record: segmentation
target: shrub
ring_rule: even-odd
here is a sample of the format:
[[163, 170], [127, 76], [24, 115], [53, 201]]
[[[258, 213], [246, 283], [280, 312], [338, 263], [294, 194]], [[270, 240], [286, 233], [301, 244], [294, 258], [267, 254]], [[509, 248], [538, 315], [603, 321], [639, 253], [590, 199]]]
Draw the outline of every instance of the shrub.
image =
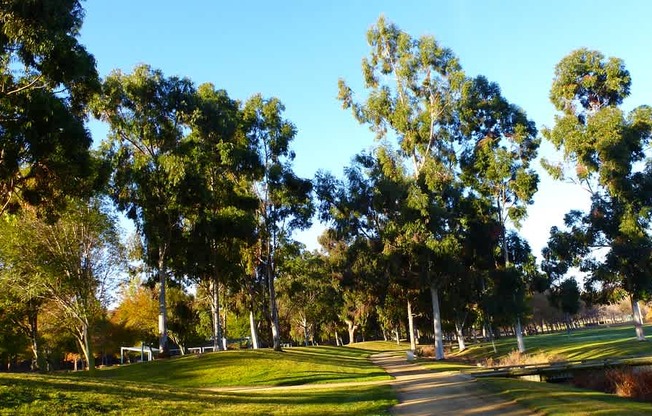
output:
[[622, 397], [634, 398], [639, 400], [652, 401], [652, 372], [646, 371], [637, 371], [636, 369], [629, 368], [625, 369], [612, 369], [606, 371], [606, 378], [612, 386], [612, 392]]
[[434, 357], [434, 346], [432, 345], [426, 345], [422, 346], [418, 346], [416, 349], [415, 353], [417, 357]]
[[578, 387], [614, 394], [623, 397], [639, 400], [648, 401], [652, 401], [652, 372], [638, 369], [628, 368], [616, 368], [603, 371], [595, 371], [578, 374], [573, 378], [572, 383]]
[[499, 366], [511, 366], [526, 365], [547, 364], [551, 364], [557, 362], [562, 362], [566, 360], [566, 358], [560, 355], [554, 354], [539, 353], [535, 354], [520, 353], [519, 351], [514, 350], [504, 357], [499, 359], [488, 358], [483, 365], [488, 367]]

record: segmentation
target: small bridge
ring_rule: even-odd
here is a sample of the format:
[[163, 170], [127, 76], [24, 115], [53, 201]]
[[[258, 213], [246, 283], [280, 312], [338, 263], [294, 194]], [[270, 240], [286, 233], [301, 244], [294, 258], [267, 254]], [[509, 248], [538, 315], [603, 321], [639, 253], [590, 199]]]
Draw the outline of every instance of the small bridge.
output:
[[573, 378], [574, 374], [580, 372], [589, 371], [604, 370], [612, 368], [635, 367], [642, 369], [652, 369], [652, 356], [636, 356], [634, 357], [628, 357], [612, 358], [589, 360], [579, 360], [540, 364], [530, 364], [484, 368], [482, 369], [467, 370], [462, 372], [475, 378], [494, 377], [505, 377], [526, 379], [536, 381], [563, 381]]

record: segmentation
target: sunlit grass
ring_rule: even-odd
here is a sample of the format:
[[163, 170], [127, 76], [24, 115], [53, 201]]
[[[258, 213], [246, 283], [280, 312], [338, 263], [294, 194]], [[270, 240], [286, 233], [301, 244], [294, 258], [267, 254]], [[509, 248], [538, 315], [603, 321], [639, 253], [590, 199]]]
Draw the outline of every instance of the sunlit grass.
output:
[[503, 378], [477, 380], [482, 387], [507, 400], [512, 400], [527, 408], [539, 414], [559, 416], [606, 415], [614, 416], [619, 415], [647, 415], [652, 414], [652, 406], [648, 403], [643, 403], [618, 397], [613, 395], [575, 388], [570, 385], [545, 383]]
[[219, 393], [187, 388], [170, 387], [119, 380], [106, 380], [72, 377], [66, 375], [0, 374], [0, 414], [37, 415], [69, 414], [90, 415], [110, 414], [115, 415], [237, 415], [259, 414], [264, 415], [314, 415], [318, 414], [353, 415], [387, 414], [387, 409], [396, 403], [388, 385], [369, 385], [323, 388], [287, 391], [280, 390]]
[[[282, 352], [267, 350], [246, 350], [211, 353], [101, 369], [91, 376], [84, 372], [56, 375], [0, 374], [0, 415], [5, 413], [30, 415], [75, 414], [93, 415], [100, 414], [140, 415], [145, 414], [178, 415], [184, 414], [203, 415], [263, 414], [304, 415], [324, 414], [343, 415], [384, 414], [396, 401], [388, 384], [326, 386], [320, 387], [320, 383], [386, 381], [391, 378], [381, 369], [373, 365], [368, 359], [371, 349], [325, 347], [289, 348]], [[273, 390], [259, 389], [243, 391], [209, 391], [207, 388], [282, 386]], [[283, 386], [290, 386], [315, 383], [311, 388], [284, 390]]]
[[347, 345], [346, 347], [352, 349], [361, 350], [368, 353], [386, 352], [389, 351], [404, 352], [410, 349], [410, 343], [403, 341], [398, 344], [394, 341], [366, 341]]
[[[570, 335], [565, 332], [526, 336], [525, 341], [527, 352], [532, 354], [543, 353], [549, 355], [559, 355], [568, 360], [602, 359], [609, 357], [624, 357], [629, 356], [652, 355], [652, 343], [637, 341], [635, 335], [633, 327], [630, 325], [626, 326], [591, 328], [571, 331]], [[497, 353], [493, 353], [493, 348], [491, 342], [485, 342], [478, 344], [469, 343], [465, 351], [459, 352], [454, 349], [452, 353], [448, 354], [449, 358], [473, 361], [482, 361], [491, 358], [498, 359], [507, 355], [512, 351], [517, 349], [516, 339], [509, 337], [495, 340]], [[647, 325], [645, 329], [648, 333], [652, 331], [652, 326]]]
[[[649, 403], [642, 403], [608, 394], [576, 388], [565, 384], [554, 384], [505, 378], [477, 379], [480, 386], [508, 400], [514, 400], [534, 413], [550, 415], [629, 415], [652, 414], [652, 408]], [[540, 354], [544, 356], [561, 356], [568, 360], [585, 360], [647, 355], [652, 355], [652, 343], [636, 341], [634, 330], [631, 326], [590, 328], [560, 333], [536, 335], [524, 337], [528, 354]], [[517, 349], [516, 340], [512, 338], [505, 338], [494, 341], [498, 352], [494, 353], [491, 343], [469, 344], [467, 351], [450, 353], [447, 358], [452, 361], [463, 359], [470, 363], [483, 361], [489, 358], [500, 359]], [[440, 363], [433, 362], [428, 366], [441, 366]], [[647, 326], [645, 331], [650, 332], [652, 327]]]
[[[209, 353], [108, 368], [97, 371], [94, 377], [105, 379], [114, 379], [162, 384], [179, 387], [195, 387], [204, 388], [234, 386], [284, 386], [314, 383], [326, 383], [386, 380], [390, 378], [383, 370], [373, 365], [368, 359], [369, 351], [351, 348], [320, 346], [318, 347], [307, 347], [289, 348], [282, 352], [276, 352], [268, 349], [254, 350], [240, 350]], [[79, 377], [87, 377], [86, 373], [75, 373]]]

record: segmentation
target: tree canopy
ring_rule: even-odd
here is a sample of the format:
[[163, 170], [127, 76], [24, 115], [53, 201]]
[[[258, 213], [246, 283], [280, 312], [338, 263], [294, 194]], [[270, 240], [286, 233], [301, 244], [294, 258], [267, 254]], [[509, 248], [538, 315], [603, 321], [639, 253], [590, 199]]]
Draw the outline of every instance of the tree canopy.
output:
[[652, 290], [652, 242], [649, 231], [652, 200], [650, 191], [651, 165], [645, 150], [650, 141], [652, 130], [652, 108], [643, 104], [626, 114], [619, 106], [630, 93], [631, 78], [622, 61], [616, 58], [607, 58], [598, 51], [579, 49], [562, 59], [556, 68], [550, 98], [555, 107], [559, 112], [551, 129], [544, 130], [543, 135], [563, 152], [563, 161], [558, 165], [544, 160], [544, 166], [557, 179], [568, 178], [586, 190], [591, 195], [591, 208], [587, 211], [570, 211], [565, 218], [566, 230], [552, 229], [547, 254], [562, 271], [573, 265], [589, 274], [585, 289], [588, 293], [598, 295], [603, 299], [612, 299], [622, 288], [631, 298], [638, 339], [644, 339], [638, 301], [648, 299]]
[[94, 186], [95, 163], [89, 153], [92, 140], [85, 126], [86, 105], [100, 87], [94, 58], [77, 40], [83, 17], [81, 2], [77, 0], [8, 0], [1, 3], [0, 20], [0, 212], [18, 209], [21, 201], [40, 207], [50, 213], [65, 202], [67, 196], [81, 195]]

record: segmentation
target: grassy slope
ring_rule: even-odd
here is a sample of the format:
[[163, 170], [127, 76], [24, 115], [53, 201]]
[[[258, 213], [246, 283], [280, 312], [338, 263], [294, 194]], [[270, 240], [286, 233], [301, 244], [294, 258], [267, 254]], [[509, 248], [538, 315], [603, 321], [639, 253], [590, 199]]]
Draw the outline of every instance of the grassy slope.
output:
[[276, 414], [295, 415], [314, 414], [355, 415], [384, 414], [396, 401], [388, 385], [335, 386], [287, 391], [283, 390], [235, 392], [212, 392], [196, 389], [204, 387], [247, 386], [285, 386], [309, 383], [323, 383], [389, 380], [386, 373], [369, 362], [366, 357], [374, 350], [362, 348], [338, 348], [330, 347], [292, 348], [280, 353], [269, 350], [223, 352], [102, 369], [91, 378], [86, 372], [58, 375], [0, 374], [0, 413], [40, 415], [53, 414], [123, 414], [127, 415], [158, 414]]
[[[630, 324], [626, 326], [593, 328], [573, 331], [568, 335], [564, 333], [545, 334], [525, 337], [525, 342], [528, 353], [536, 353], [543, 352], [550, 355], [560, 355], [570, 360], [591, 359], [599, 359], [609, 357], [621, 357], [635, 355], [652, 355], [652, 345], [648, 342], [640, 342], [636, 340], [634, 330]], [[491, 343], [469, 344], [467, 350], [460, 353], [455, 351], [448, 356], [451, 358], [461, 358], [476, 361], [483, 360], [490, 357], [499, 358], [506, 355], [517, 348], [515, 338], [504, 338], [495, 341], [498, 353], [494, 355]], [[647, 333], [652, 332], [652, 326], [645, 327]]]
[[126, 381], [89, 379], [73, 377], [24, 374], [0, 374], [0, 414], [46, 415], [61, 414], [98, 415], [102, 414], [125, 415], [232, 415], [237, 414], [282, 415], [313, 415], [317, 414], [352, 415], [386, 414], [389, 407], [396, 403], [388, 385], [303, 390], [217, 393], [194, 389], [144, 384]]
[[482, 387], [508, 400], [513, 400], [525, 407], [540, 414], [559, 416], [607, 415], [612, 416], [648, 415], [652, 414], [652, 405], [623, 398], [612, 395], [581, 389], [566, 385], [536, 382], [502, 378], [477, 380]]
[[390, 351], [401, 352], [405, 352], [410, 349], [410, 344], [404, 340], [399, 345], [394, 341], [369, 341], [350, 344], [346, 346], [348, 349], [359, 350], [363, 354], [367, 354]]
[[[97, 372], [95, 376], [104, 379], [114, 379], [164, 384], [179, 387], [197, 387], [201, 388], [235, 386], [284, 386], [314, 383], [330, 383], [360, 381], [387, 380], [390, 378], [383, 370], [371, 364], [367, 358], [369, 351], [364, 349], [342, 348], [322, 346], [318, 347], [289, 348], [282, 352], [276, 352], [268, 349], [254, 350], [239, 350], [188, 356], [166, 360], [116, 367], [110, 367]], [[84, 373], [74, 373], [77, 375], [88, 376]]]
[[[476, 381], [485, 389], [503, 397], [508, 400], [513, 400], [531, 410], [540, 414], [560, 416], [601, 415], [652, 415], [652, 406], [648, 403], [642, 403], [606, 394], [576, 388], [562, 384], [540, 383], [516, 379], [496, 378], [494, 379], [483, 379]], [[637, 355], [652, 355], [652, 344], [648, 342], [640, 342], [635, 339], [633, 328], [629, 325], [609, 328], [594, 328], [574, 331], [569, 335], [562, 333], [529, 336], [524, 339], [529, 353], [544, 353], [550, 355], [561, 355], [570, 360], [591, 359]], [[454, 369], [468, 369], [474, 366], [455, 363], [454, 359], [461, 358], [471, 361], [480, 361], [490, 357], [499, 358], [508, 354], [516, 348], [516, 339], [507, 338], [495, 341], [498, 353], [494, 354], [490, 343], [472, 344], [466, 351], [447, 355], [454, 361], [430, 362], [423, 362], [424, 365], [436, 371], [444, 371]], [[652, 327], [646, 326], [646, 332], [650, 334]]]

